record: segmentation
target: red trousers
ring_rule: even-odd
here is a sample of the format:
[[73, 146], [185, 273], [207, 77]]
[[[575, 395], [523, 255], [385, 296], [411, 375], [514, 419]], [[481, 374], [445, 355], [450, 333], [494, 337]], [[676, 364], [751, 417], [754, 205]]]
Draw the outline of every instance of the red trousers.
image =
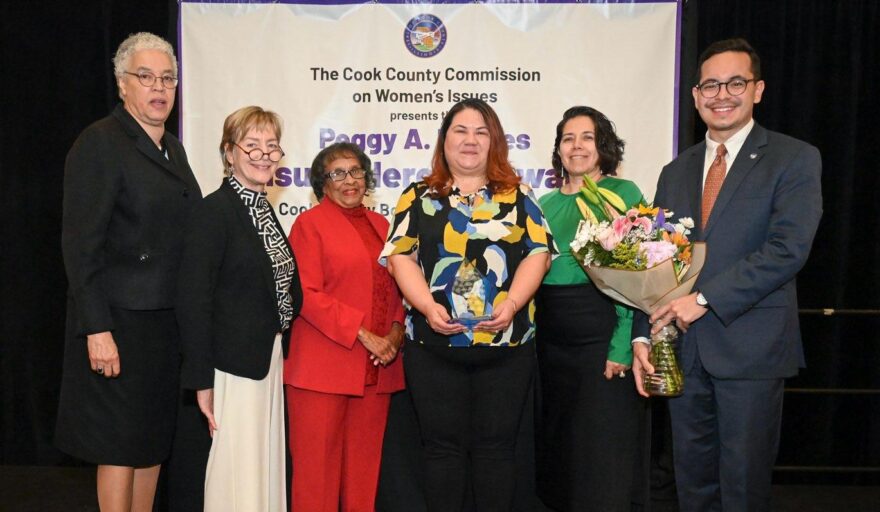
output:
[[383, 441], [390, 401], [390, 394], [375, 394], [376, 386], [367, 386], [363, 397], [322, 393], [287, 386], [287, 396], [290, 425], [290, 447], [293, 467], [292, 476], [292, 510], [296, 512], [374, 512]]

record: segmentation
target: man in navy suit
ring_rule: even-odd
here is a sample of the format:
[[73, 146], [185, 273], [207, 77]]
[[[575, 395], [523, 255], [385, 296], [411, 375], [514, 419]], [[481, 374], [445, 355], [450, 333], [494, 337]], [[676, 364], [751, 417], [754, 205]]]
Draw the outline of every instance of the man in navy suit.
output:
[[[684, 395], [669, 400], [673, 434], [675, 468], [680, 511], [769, 511], [772, 469], [778, 450], [785, 378], [795, 375], [804, 362], [799, 329], [795, 276], [805, 263], [822, 213], [820, 154], [815, 147], [764, 128], [753, 121], [753, 105], [761, 101], [764, 90], [758, 55], [744, 39], [733, 39], [712, 43], [699, 58], [698, 84], [692, 90], [697, 111], [708, 127], [706, 140], [686, 150], [661, 171], [654, 204], [674, 212], [673, 219], [692, 217], [695, 224], [691, 238], [707, 242], [707, 260], [692, 293], [663, 306], [651, 315], [652, 332], [673, 321], [683, 333], [680, 341], [682, 369], [685, 375]], [[634, 340], [634, 368], [640, 393], [644, 394], [642, 370], [652, 374], [645, 337]], [[643, 320], [636, 334], [648, 335], [649, 324]]]

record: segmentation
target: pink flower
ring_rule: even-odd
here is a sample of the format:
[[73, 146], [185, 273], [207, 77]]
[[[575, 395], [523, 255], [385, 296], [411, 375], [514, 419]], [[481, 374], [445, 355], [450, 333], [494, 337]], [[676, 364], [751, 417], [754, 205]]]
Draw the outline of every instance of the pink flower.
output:
[[664, 261], [672, 257], [676, 254], [677, 248], [674, 244], [666, 241], [649, 241], [647, 242], [643, 242], [640, 246], [644, 253], [647, 260], [647, 268], [651, 268]]
[[652, 222], [649, 218], [645, 217], [637, 217], [633, 223], [634, 228], [640, 228], [645, 234], [650, 234], [653, 226]]
[[[621, 234], [616, 227], [610, 227], [601, 231], [596, 238], [605, 251], [612, 251], [621, 241], [628, 230]], [[615, 219], [615, 225], [619, 219]]]
[[616, 235], [618, 235], [621, 239], [627, 234], [628, 234], [632, 227], [632, 221], [627, 217], [616, 217], [612, 222], [612, 227]]

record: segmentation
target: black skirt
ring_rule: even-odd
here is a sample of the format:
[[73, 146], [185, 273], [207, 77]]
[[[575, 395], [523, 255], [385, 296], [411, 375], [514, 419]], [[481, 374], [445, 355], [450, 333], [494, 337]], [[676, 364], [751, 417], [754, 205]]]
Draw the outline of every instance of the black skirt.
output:
[[536, 340], [540, 377], [540, 403], [537, 421], [536, 464], [538, 494], [545, 504], [557, 511], [574, 512], [600, 511], [605, 512], [628, 511], [640, 508], [647, 497], [647, 441], [648, 427], [647, 402], [637, 394], [631, 371], [623, 378], [604, 379], [604, 371], [610, 342], [617, 320], [614, 303], [590, 284], [566, 286], [543, 285], [536, 295]]
[[135, 311], [111, 308], [114, 324], [113, 336], [119, 350], [121, 373], [117, 378], [106, 378], [91, 371], [86, 338], [77, 334], [77, 322], [72, 301], [68, 301], [68, 312], [63, 373], [55, 440], [56, 446], [66, 453], [95, 464], [143, 467], [159, 464], [168, 456], [174, 432], [178, 394], [180, 356], [177, 324], [173, 310]]

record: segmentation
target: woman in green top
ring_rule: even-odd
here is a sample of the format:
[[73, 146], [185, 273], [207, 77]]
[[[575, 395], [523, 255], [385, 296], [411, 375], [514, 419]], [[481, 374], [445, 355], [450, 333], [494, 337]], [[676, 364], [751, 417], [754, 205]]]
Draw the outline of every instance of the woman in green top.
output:
[[[546, 505], [558, 511], [628, 511], [638, 508], [647, 496], [646, 465], [642, 463], [646, 436], [646, 402], [636, 394], [629, 369], [632, 363], [631, 336], [633, 311], [614, 302], [595, 288], [570, 252], [569, 245], [583, 216], [576, 202], [585, 177], [618, 194], [628, 207], [644, 202], [643, 195], [633, 182], [613, 177], [623, 156], [624, 142], [617, 137], [612, 124], [603, 114], [589, 107], [578, 106], [569, 109], [558, 124], [552, 160], [554, 168], [561, 177], [560, 188], [542, 196], [540, 204], [560, 251], [536, 296], [536, 341], [541, 381], [541, 408], [537, 440], [537, 482], [539, 495]], [[597, 209], [593, 211], [600, 218], [605, 214]]]

